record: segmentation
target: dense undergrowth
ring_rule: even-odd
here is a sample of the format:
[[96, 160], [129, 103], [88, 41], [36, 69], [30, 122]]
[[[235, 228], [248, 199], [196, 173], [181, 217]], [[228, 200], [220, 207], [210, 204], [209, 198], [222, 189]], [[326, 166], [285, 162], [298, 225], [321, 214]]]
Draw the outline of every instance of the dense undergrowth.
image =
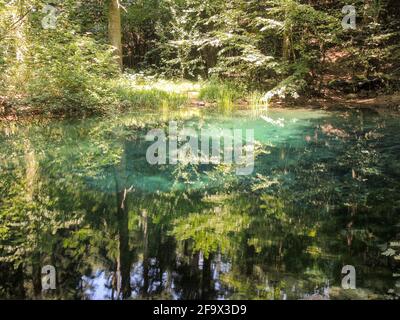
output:
[[[400, 89], [400, 45], [400, 25], [396, 14], [400, 13], [400, 6], [394, 1], [353, 1], [357, 12], [357, 29], [344, 30], [340, 24], [343, 18], [342, 8], [348, 1], [336, 0], [323, 5], [316, 1], [288, 0], [247, 1], [153, 0], [126, 2], [122, 14], [122, 57], [116, 57], [107, 37], [107, 28], [110, 24], [109, 0], [89, 0], [83, 3], [70, 0], [55, 4], [57, 12], [55, 28], [43, 28], [43, 21], [47, 16], [43, 10], [48, 4], [45, 0], [19, 1], [0, 1], [0, 112], [66, 115], [105, 114], [136, 108], [180, 107], [189, 103], [214, 105], [226, 109], [231, 109], [238, 105], [266, 106], [273, 99], [295, 100], [299, 97], [319, 97], [327, 94], [360, 93], [367, 97], [373, 94], [394, 93]], [[123, 59], [124, 73], [120, 69], [117, 59]]]

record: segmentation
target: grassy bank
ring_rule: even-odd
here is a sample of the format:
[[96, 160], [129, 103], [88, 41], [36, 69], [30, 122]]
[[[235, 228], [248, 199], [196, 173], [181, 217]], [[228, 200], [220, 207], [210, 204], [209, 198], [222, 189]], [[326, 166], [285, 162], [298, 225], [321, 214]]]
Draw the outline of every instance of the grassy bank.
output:
[[121, 112], [137, 109], [175, 109], [189, 106], [202, 108], [207, 107], [229, 111], [246, 106], [257, 107], [264, 107], [268, 104], [263, 99], [263, 94], [246, 90], [243, 86], [229, 82], [215, 80], [196, 82], [185, 80], [168, 80], [157, 77], [147, 77], [136, 74], [126, 74], [110, 79], [97, 79], [97, 85], [74, 85], [74, 92], [68, 87], [51, 88], [47, 91], [43, 88], [34, 91], [30, 90], [22, 94], [8, 90], [9, 95], [1, 97], [0, 102], [1, 108], [0, 113], [3, 117], [9, 115], [23, 116], [28, 115], [67, 116], [106, 115], [110, 113]]
[[364, 107], [383, 108], [396, 110], [400, 104], [398, 92], [390, 95], [363, 98], [353, 94], [347, 94], [336, 92], [324, 97], [318, 96], [312, 97], [288, 95], [284, 93], [284, 87], [264, 92], [249, 89], [239, 83], [214, 79], [196, 82], [185, 80], [174, 80], [153, 76], [145, 76], [141, 74], [125, 74], [108, 79], [96, 78], [87, 80], [75, 79], [55, 85], [46, 86], [42, 81], [37, 87], [30, 87], [23, 93], [11, 90], [5, 91], [10, 95], [0, 96], [0, 119], [11, 119], [34, 115], [38, 115], [54, 117], [79, 117], [91, 115], [104, 115], [127, 112], [131, 110], [147, 109], [158, 110], [175, 110], [183, 107], [210, 108], [225, 112], [243, 108], [256, 109], [265, 109], [271, 106], [311, 107], [329, 109], [348, 107]]

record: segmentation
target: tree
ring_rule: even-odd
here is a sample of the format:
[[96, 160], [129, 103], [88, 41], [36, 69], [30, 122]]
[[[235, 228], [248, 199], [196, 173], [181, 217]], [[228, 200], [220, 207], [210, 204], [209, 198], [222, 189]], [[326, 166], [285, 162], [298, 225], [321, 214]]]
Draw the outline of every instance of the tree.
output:
[[122, 70], [123, 64], [122, 46], [121, 25], [121, 14], [120, 10], [121, 6], [118, 0], [111, 0], [109, 1], [108, 24], [108, 32], [109, 40], [110, 44], [114, 47], [114, 54], [119, 65]]

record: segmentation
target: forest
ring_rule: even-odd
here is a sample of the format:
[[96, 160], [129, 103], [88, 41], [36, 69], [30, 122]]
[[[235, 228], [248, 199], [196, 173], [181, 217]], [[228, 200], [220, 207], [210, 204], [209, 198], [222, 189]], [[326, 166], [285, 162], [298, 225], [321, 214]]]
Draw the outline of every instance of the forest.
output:
[[[400, 299], [400, 1], [396, 0], [27, 0], [0, 0], [0, 299], [123, 300], [127, 299], [206, 300], [236, 299], [257, 300]], [[342, 269], [353, 265], [358, 278], [350, 290], [342, 285]], [[238, 175], [244, 163], [234, 162], [245, 153], [252, 169]], [[42, 268], [55, 271], [55, 277], [47, 289]]]
[[[342, 21], [349, 12], [342, 11], [348, 1], [242, 0], [224, 1], [216, 0], [208, 1], [189, 0], [169, 1], [165, 0], [109, 1], [4, 1], [0, 2], [0, 32], [1, 104], [3, 116], [25, 114], [73, 115], [102, 114], [134, 108], [159, 106], [165, 103], [175, 107], [188, 103], [202, 105], [215, 104], [227, 109], [237, 105], [264, 105], [276, 100], [289, 104], [304, 104], [313, 99], [314, 104], [326, 106], [331, 102], [345, 104], [346, 99], [361, 104], [363, 99], [397, 92], [399, 88], [399, 5], [397, 1], [353, 1], [355, 12], [355, 27], [343, 28]], [[391, 99], [381, 98], [377, 101], [392, 105]]]

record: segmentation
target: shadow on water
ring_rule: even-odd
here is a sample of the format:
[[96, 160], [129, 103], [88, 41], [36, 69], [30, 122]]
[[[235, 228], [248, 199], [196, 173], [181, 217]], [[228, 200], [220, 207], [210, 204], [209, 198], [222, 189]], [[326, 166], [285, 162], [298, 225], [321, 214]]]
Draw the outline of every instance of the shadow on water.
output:
[[[399, 220], [400, 196], [400, 123], [398, 117], [370, 114], [354, 111], [330, 113], [305, 110], [277, 110], [257, 113], [245, 111], [222, 115], [186, 110], [178, 114], [160, 115], [155, 113], [133, 114], [117, 119], [95, 119], [44, 123], [2, 124], [0, 128], [0, 246], [0, 298], [133, 299], [165, 298], [170, 299], [302, 299], [317, 293], [323, 298], [392, 299], [400, 294], [400, 283], [393, 275], [399, 272], [399, 253], [395, 243], [400, 239]], [[143, 137], [151, 128], [165, 128], [171, 119], [198, 130], [212, 127], [220, 129], [254, 129], [256, 144], [255, 172], [248, 176], [236, 176], [233, 166], [187, 164], [151, 166], [146, 159], [146, 151], [150, 145]], [[41, 290], [41, 267], [50, 264], [57, 269], [57, 289], [48, 293]], [[341, 290], [341, 270], [344, 265], [354, 265], [357, 271], [357, 290]]]

